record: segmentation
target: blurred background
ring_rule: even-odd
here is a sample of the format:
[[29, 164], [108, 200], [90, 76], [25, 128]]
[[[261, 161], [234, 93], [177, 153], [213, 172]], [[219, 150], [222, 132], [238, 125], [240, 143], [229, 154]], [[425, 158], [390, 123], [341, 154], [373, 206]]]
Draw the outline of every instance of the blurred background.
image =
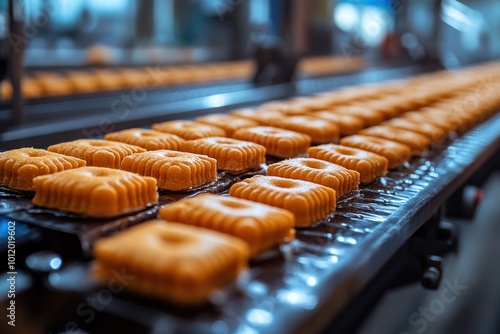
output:
[[[297, 0], [293, 1], [269, 0], [107, 0], [22, 0], [18, 9], [26, 27], [17, 42], [26, 46], [24, 64], [28, 67], [81, 66], [92, 64], [127, 65], [186, 63], [246, 59], [251, 56], [252, 44], [275, 38], [281, 38], [293, 44], [301, 56], [310, 55], [362, 56], [368, 59], [407, 56], [415, 60], [436, 56], [447, 66], [456, 66], [500, 56], [500, 2], [492, 0], [468, 0], [464, 1], [446, 0]], [[2, 36], [6, 37], [8, 20], [7, 1], [2, 1], [0, 21]]]

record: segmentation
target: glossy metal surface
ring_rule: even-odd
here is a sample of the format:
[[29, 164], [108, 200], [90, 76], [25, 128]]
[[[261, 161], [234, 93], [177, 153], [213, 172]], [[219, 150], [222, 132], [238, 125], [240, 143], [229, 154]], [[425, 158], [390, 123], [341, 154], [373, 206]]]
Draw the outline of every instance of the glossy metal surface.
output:
[[[500, 148], [500, 113], [459, 138], [435, 148], [425, 156], [415, 159], [399, 170], [389, 172], [386, 177], [351, 194], [339, 202], [336, 213], [315, 227], [298, 230], [296, 241], [282, 246], [280, 252], [273, 252], [253, 261], [247, 273], [232, 287], [214, 294], [211, 304], [200, 308], [187, 309], [125, 292], [116, 293], [111, 302], [105, 306], [105, 312], [133, 321], [149, 328], [154, 332], [221, 333], [271, 333], [316, 332], [337, 314], [371, 279], [384, 264], [417, 229], [424, 224], [453, 191], [457, 189], [470, 175]], [[51, 282], [56, 289], [76, 275], [81, 276], [89, 266], [76, 266], [61, 272]], [[89, 275], [79, 290], [85, 296], [92, 295], [104, 287], [95, 288]]]

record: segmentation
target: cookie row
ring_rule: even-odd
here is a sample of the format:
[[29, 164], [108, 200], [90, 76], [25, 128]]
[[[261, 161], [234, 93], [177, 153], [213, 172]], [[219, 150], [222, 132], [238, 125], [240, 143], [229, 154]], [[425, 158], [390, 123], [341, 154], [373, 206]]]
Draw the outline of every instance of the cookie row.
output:
[[[218, 63], [137, 68], [99, 69], [91, 71], [75, 70], [62, 73], [43, 71], [35, 73], [29, 76], [24, 76], [21, 83], [21, 89], [25, 99], [67, 95], [77, 93], [90, 93], [140, 87], [151, 90], [159, 86], [165, 86], [183, 84], [210, 83], [217, 81], [241, 79], [249, 78], [255, 69], [251, 61], [232, 61]], [[361, 58], [353, 58], [347, 63], [344, 58], [332, 57], [311, 57], [302, 60], [299, 65], [299, 72], [308, 75], [317, 75], [323, 73], [343, 72], [363, 68], [363, 62]], [[0, 97], [9, 100], [12, 96], [12, 84], [8, 81], [3, 81], [0, 85]]]
[[[24, 98], [35, 98], [68, 95], [76, 93], [88, 93], [108, 91], [139, 87], [150, 90], [160, 86], [184, 84], [207, 83], [222, 80], [242, 79], [250, 76], [253, 71], [253, 63], [246, 61], [235, 61], [230, 62], [195, 65], [183, 65], [141, 68], [97, 69], [90, 71], [70, 71], [62, 73], [43, 71], [37, 72], [30, 76], [22, 77], [21, 88]], [[0, 91], [2, 99], [10, 99], [12, 95], [12, 84], [8, 81], [2, 81]]]

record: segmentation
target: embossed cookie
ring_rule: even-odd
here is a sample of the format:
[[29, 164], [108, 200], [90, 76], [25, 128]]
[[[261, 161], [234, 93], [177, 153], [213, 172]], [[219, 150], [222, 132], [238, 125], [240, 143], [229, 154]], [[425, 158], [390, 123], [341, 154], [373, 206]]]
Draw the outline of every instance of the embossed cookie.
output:
[[261, 251], [294, 238], [294, 230], [295, 216], [290, 212], [286, 210], [234, 197], [204, 194], [191, 198], [187, 198], [164, 207], [159, 212], [159, 217], [168, 221], [183, 223], [214, 230], [237, 237], [243, 240], [249, 245], [251, 254], [255, 254]]
[[154, 177], [157, 181], [158, 188], [175, 191], [186, 190], [209, 183], [217, 179], [217, 164], [216, 160], [207, 156], [203, 155], [165, 150], [157, 150], [130, 155], [124, 158], [121, 165], [121, 169], [135, 173], [144, 176]]
[[409, 112], [402, 114], [401, 118], [415, 122], [419, 123], [428, 123], [439, 127], [443, 129], [447, 132], [457, 131], [460, 127], [460, 123], [450, 119], [449, 118], [438, 113], [433, 114], [431, 109], [420, 109], [420, 111]]
[[274, 120], [285, 118], [284, 114], [278, 111], [262, 109], [256, 109], [254, 110], [250, 109], [241, 109], [243, 110], [234, 111], [232, 114], [236, 116], [252, 120], [262, 125], [269, 126]]
[[6, 187], [19, 190], [30, 191], [34, 190], [33, 185], [33, 179], [38, 176], [50, 174], [66, 170], [85, 166], [86, 162], [84, 160], [60, 154], [47, 151], [42, 149], [26, 148], [21, 148], [0, 153], [0, 184]]
[[93, 269], [93, 277], [102, 282], [111, 282], [115, 274], [125, 272], [134, 279], [127, 281], [126, 289], [179, 304], [186, 305], [193, 305], [205, 303], [213, 291], [223, 287], [235, 280], [241, 271], [246, 269], [249, 256], [249, 249], [245, 242], [237, 238], [217, 232], [186, 225], [171, 223], [159, 220], [145, 222], [108, 238], [101, 239], [96, 242], [93, 250], [96, 263]]
[[310, 135], [313, 143], [321, 143], [334, 142], [338, 141], [340, 134], [339, 126], [332, 122], [310, 116], [292, 116], [288, 117], [283, 117], [279, 119], [273, 119], [268, 123], [272, 126]]
[[147, 151], [145, 149], [137, 146], [113, 141], [103, 140], [81, 139], [73, 141], [58, 144], [47, 147], [49, 151], [75, 157], [85, 160], [89, 166], [114, 168], [119, 169], [122, 159], [126, 156], [135, 153]]
[[215, 126], [222, 128], [226, 131], [226, 136], [232, 137], [234, 132], [239, 129], [251, 127], [259, 125], [260, 124], [255, 121], [244, 118], [231, 115], [221, 114], [213, 114], [205, 116], [194, 119], [198, 122]]
[[313, 183], [300, 180], [295, 180], [272, 176], [262, 176], [258, 175], [251, 178], [246, 179], [233, 185], [230, 189], [230, 196], [241, 198], [285, 209], [290, 211], [295, 214], [296, 221], [295, 226], [302, 227], [306, 227], [313, 224], [335, 210], [336, 206], [336, 199], [337, 195], [333, 189]]
[[253, 108], [244, 108], [240, 109], [237, 109], [230, 112], [229, 114], [234, 116], [247, 119], [254, 120], [253, 116], [257, 113], [258, 113], [258, 110]]
[[331, 188], [335, 190], [337, 197], [341, 196], [353, 190], [357, 190], [360, 180], [360, 174], [354, 170], [350, 170], [338, 165], [325, 161], [313, 158], [296, 158], [282, 161], [268, 166], [267, 174], [270, 176], [275, 176], [300, 180], [311, 182]]
[[220, 137], [212, 137], [208, 138], [201, 138], [196, 140], [186, 141], [183, 146], [184, 151], [193, 153], [206, 155], [217, 160], [217, 165], [219, 170], [223, 170], [237, 172], [260, 168], [261, 164], [265, 163], [265, 157], [266, 151], [265, 147], [255, 143], [228, 138]]
[[410, 159], [412, 150], [409, 146], [389, 140], [380, 138], [362, 135], [352, 135], [341, 139], [341, 145], [353, 147], [372, 152], [385, 157], [388, 161], [388, 169], [395, 169]]
[[308, 115], [315, 117], [327, 120], [337, 124], [340, 130], [340, 135], [344, 136], [349, 135], [355, 134], [365, 127], [365, 121], [359, 117], [346, 114], [342, 114], [329, 111], [319, 111], [317, 112], [311, 113]]
[[360, 182], [363, 184], [367, 184], [373, 182], [376, 178], [386, 175], [388, 168], [388, 162], [387, 158], [374, 153], [363, 150], [345, 146], [332, 144], [327, 144], [308, 148], [308, 156], [314, 158], [324, 160], [344, 167], [348, 169], [357, 171], [360, 175]]
[[109, 133], [105, 135], [105, 139], [113, 141], [121, 142], [141, 147], [147, 150], [179, 150], [182, 146], [182, 144], [185, 140], [176, 135], [153, 130], [134, 128], [116, 132]]
[[92, 217], [109, 217], [139, 210], [158, 202], [158, 195], [156, 189], [156, 179], [149, 177], [143, 177], [136, 174], [124, 171], [99, 167], [83, 167], [37, 177], [33, 181], [36, 196], [32, 200], [35, 205], [84, 215]]
[[278, 112], [284, 115], [290, 116], [297, 115], [301, 115], [308, 111], [309, 111], [309, 107], [300, 103], [297, 103], [290, 100], [276, 100], [278, 101], [273, 101], [262, 104], [259, 109]]
[[259, 126], [258, 127], [244, 128], [236, 131], [232, 136], [236, 139], [253, 142], [264, 146], [268, 155], [286, 158], [293, 157], [306, 152], [310, 145], [311, 139], [309, 135], [283, 129], [273, 127]]
[[380, 124], [384, 120], [384, 116], [381, 112], [374, 110], [368, 109], [370, 108], [360, 106], [352, 105], [348, 105], [346, 106], [338, 106], [331, 110], [332, 112], [340, 114], [345, 114], [362, 118], [365, 122], [366, 126], [372, 126]]
[[160, 123], [153, 124], [152, 129], [163, 132], [174, 134], [186, 140], [193, 140], [201, 138], [212, 137], [223, 137], [227, 135], [224, 129], [215, 126], [191, 121], [177, 120], [175, 121], [171, 121]]
[[447, 131], [440, 127], [431, 123], [411, 121], [410, 119], [400, 118], [394, 118], [381, 124], [383, 125], [411, 131], [421, 134], [427, 137], [434, 143], [440, 143], [444, 141], [447, 136]]
[[390, 96], [382, 98], [373, 98], [365, 99], [358, 101], [354, 102], [352, 105], [363, 107], [368, 109], [373, 110], [383, 115], [385, 119], [388, 119], [399, 116], [403, 112], [404, 108], [398, 105], [397, 101], [391, 100]]
[[404, 144], [408, 146], [412, 149], [412, 155], [420, 155], [428, 150], [431, 145], [431, 140], [424, 136], [420, 134], [409, 130], [396, 128], [385, 126], [374, 126], [360, 131], [359, 134], [364, 135], [381, 138]]

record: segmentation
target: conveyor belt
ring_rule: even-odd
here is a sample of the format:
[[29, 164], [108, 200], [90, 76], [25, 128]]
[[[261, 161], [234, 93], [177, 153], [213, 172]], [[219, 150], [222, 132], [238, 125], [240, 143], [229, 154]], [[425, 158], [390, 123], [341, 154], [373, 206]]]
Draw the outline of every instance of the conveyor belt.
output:
[[[500, 113], [458, 138], [436, 147], [425, 156], [411, 160], [408, 165], [397, 171], [390, 171], [386, 177], [368, 186], [361, 186], [359, 191], [340, 201], [334, 215], [316, 227], [297, 231], [297, 240], [281, 247], [281, 255], [271, 254], [266, 258], [254, 261], [245, 278], [241, 279], [234, 287], [223, 292], [213, 299], [215, 305], [192, 309], [183, 309], [146, 298], [123, 292], [114, 295], [110, 302], [103, 305], [101, 316], [116, 318], [118, 324], [122, 319], [153, 332], [188, 333], [224, 332], [229, 333], [273, 333], [314, 332], [319, 330], [347, 304], [353, 296], [367, 284], [389, 259], [432, 215], [443, 203], [447, 197], [490, 157], [500, 149]], [[79, 263], [51, 276], [48, 281], [51, 288], [59, 292], [66, 291], [78, 292], [82, 300], [96, 295], [106, 287], [93, 285], [87, 275], [90, 264]], [[79, 317], [74, 311], [62, 323], [73, 321]], [[61, 329], [55, 325], [47, 330], [55, 332]]]
[[[75, 304], [62, 305], [67, 312], [47, 327], [46, 332], [57, 332], [70, 322], [76, 322], [84, 329], [103, 332], [102, 321], [114, 330], [126, 322], [130, 329], [162, 333], [204, 333], [209, 332], [232, 333], [270, 333], [315, 332], [321, 329], [363, 289], [391, 257], [436, 211], [451, 193], [460, 187], [487, 159], [500, 150], [500, 113], [456, 139], [440, 145], [423, 157], [415, 158], [401, 170], [389, 172], [385, 178], [368, 186], [361, 186], [360, 191], [340, 201], [334, 215], [314, 228], [298, 230], [296, 241], [281, 248], [281, 253], [270, 253], [252, 262], [250, 270], [235, 286], [222, 292], [213, 298], [214, 304], [197, 309], [183, 309], [157, 301], [124, 292], [117, 293], [97, 314], [97, 320], [87, 325], [76, 311], [79, 304], [89, 297], [95, 297], [105, 286], [95, 286], [87, 276], [90, 263], [79, 262], [49, 276], [48, 285], [52, 294], [71, 297]], [[423, 71], [418, 66], [402, 69], [390, 69], [361, 75], [362, 79], [354, 77], [306, 79], [300, 81], [294, 89], [287, 86], [281, 86], [222, 94], [185, 101], [141, 108], [139, 113], [131, 113], [126, 121], [117, 124], [126, 127], [151, 124], [145, 122], [198, 115], [215, 110], [225, 110], [238, 106], [294, 94], [306, 94], [354, 83], [401, 77]], [[32, 145], [39, 138], [47, 137], [42, 132], [32, 132]], [[22, 222], [22, 209], [10, 216]], [[31, 303], [43, 309], [44, 299]], [[68, 133], [59, 128], [57, 123], [53, 129], [57, 133]], [[14, 139], [11, 144], [21, 142]]]
[[[152, 123], [179, 118], [191, 118], [211, 112], [221, 112], [243, 106], [261, 103], [271, 100], [335, 89], [348, 85], [353, 85], [366, 82], [378, 82], [391, 79], [403, 78], [407, 76], [439, 69], [439, 64], [432, 63], [423, 65], [405, 65], [395, 68], [380, 67], [366, 70], [361, 72], [329, 77], [305, 78], [298, 81], [295, 85], [287, 84], [256, 88], [252, 88], [248, 83], [243, 82], [219, 84], [212, 86], [203, 86], [174, 90], [164, 90], [151, 92], [146, 99], [129, 108], [122, 102], [112, 108], [113, 102], [120, 96], [112, 95], [92, 98], [41, 103], [27, 106], [26, 111], [28, 123], [22, 126], [5, 129], [0, 135], [0, 150], [28, 146], [44, 147], [62, 141], [102, 135], [107, 132], [133, 127], [148, 126]], [[8, 111], [3, 110], [5, 118]]]

